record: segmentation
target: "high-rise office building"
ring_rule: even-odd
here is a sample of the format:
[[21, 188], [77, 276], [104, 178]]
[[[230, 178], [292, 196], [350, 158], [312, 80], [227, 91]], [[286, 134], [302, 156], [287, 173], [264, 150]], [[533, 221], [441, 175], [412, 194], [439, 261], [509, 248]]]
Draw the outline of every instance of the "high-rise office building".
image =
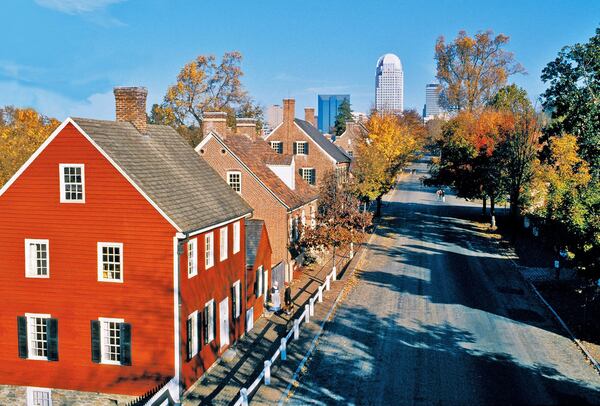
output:
[[280, 124], [282, 123], [283, 119], [283, 107], [280, 105], [272, 105], [267, 108], [266, 115], [266, 133], [268, 133], [274, 129]]
[[424, 118], [433, 118], [440, 115], [443, 111], [440, 106], [439, 99], [439, 85], [434, 83], [435, 84], [426, 84], [426, 101], [424, 114]]
[[380, 57], [377, 62], [376, 71], [376, 98], [375, 102], [377, 111], [397, 112], [403, 112], [403, 71], [400, 59], [394, 54], [389, 53]]
[[318, 129], [323, 133], [331, 133], [331, 129], [334, 127], [339, 108], [343, 101], [347, 99], [350, 103], [350, 95], [318, 95]]

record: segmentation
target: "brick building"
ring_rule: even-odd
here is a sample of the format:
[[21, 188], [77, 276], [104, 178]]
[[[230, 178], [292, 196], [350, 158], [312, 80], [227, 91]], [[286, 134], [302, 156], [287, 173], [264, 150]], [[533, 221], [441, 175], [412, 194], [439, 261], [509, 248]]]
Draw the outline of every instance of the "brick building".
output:
[[340, 148], [345, 151], [348, 156], [352, 157], [356, 156], [356, 152], [357, 144], [361, 138], [366, 137], [367, 133], [367, 129], [362, 123], [353, 121], [346, 121], [346, 130], [339, 136], [335, 137], [334, 144]]
[[[117, 121], [66, 119], [0, 191], [0, 295], [3, 301], [0, 311], [0, 403], [13, 404], [72, 404], [120, 404], [168, 381], [178, 395], [196, 381], [235, 340], [244, 334], [246, 305], [244, 286], [246, 267], [245, 220], [253, 211], [171, 127], [146, 124], [145, 88], [116, 88]], [[268, 242], [260, 241], [257, 259], [264, 266], [269, 266]]]
[[265, 138], [272, 148], [281, 154], [289, 154], [294, 156], [295, 164], [299, 174], [311, 185], [319, 185], [320, 179], [328, 173], [334, 172], [341, 177], [345, 177], [348, 172], [351, 160], [349, 156], [319, 132], [315, 125], [314, 108], [305, 108], [305, 120], [295, 118], [295, 99], [283, 99], [283, 122]]
[[316, 214], [317, 190], [306, 183], [297, 171], [296, 156], [289, 154], [278, 154], [263, 140], [256, 133], [255, 121], [250, 119], [238, 119], [235, 133], [226, 127], [224, 113], [207, 113], [204, 118], [206, 135], [196, 150], [230, 185], [254, 209], [254, 218], [264, 220], [273, 252], [272, 258], [273, 268], [279, 269], [280, 264], [284, 264], [285, 280], [291, 280], [294, 260], [300, 254], [294, 247], [294, 243], [299, 239], [299, 223], [310, 223]]

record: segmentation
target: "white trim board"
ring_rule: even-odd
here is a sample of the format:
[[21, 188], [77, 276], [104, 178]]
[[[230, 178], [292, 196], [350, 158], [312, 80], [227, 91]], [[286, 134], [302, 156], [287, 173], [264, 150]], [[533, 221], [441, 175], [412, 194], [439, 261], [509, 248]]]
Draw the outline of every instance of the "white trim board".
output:
[[113, 159], [76, 123], [73, 119], [69, 117], [63, 121], [60, 125], [29, 158], [9, 180], [0, 190], [0, 198], [9, 188], [46, 148], [68, 124], [72, 124], [113, 166], [165, 219], [179, 232], [183, 231], [145, 192], [129, 177], [123, 169], [119, 167]]

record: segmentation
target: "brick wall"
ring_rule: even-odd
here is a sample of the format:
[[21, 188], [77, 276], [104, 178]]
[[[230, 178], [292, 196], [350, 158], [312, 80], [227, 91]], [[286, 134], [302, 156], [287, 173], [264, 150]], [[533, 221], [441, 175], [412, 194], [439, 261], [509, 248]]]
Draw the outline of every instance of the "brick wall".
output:
[[[52, 404], [56, 406], [71, 405], [104, 406], [126, 405], [137, 397], [123, 395], [107, 394], [92, 392], [87, 392], [56, 389], [52, 389], [51, 394], [52, 400]], [[4, 385], [0, 385], [0, 405], [23, 406], [27, 406], [27, 399], [26, 397], [27, 387], [23, 386]]]

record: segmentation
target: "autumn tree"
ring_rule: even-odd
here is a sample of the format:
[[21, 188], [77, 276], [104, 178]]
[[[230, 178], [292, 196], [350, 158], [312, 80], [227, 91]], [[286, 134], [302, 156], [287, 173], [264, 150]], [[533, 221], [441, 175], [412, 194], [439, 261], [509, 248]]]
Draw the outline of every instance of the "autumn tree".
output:
[[460, 31], [454, 41], [447, 43], [443, 36], [438, 38], [435, 47], [435, 58], [437, 65], [437, 78], [441, 84], [440, 102], [449, 111], [473, 110], [483, 107], [492, 99], [499, 89], [505, 85], [509, 76], [524, 71], [523, 67], [515, 61], [513, 54], [504, 49], [510, 40], [508, 36], [501, 34], [494, 36], [493, 31], [478, 32], [475, 36], [470, 36], [464, 31]]
[[362, 241], [366, 227], [370, 226], [372, 217], [369, 212], [361, 211], [359, 199], [352, 193], [352, 189], [347, 182], [339, 182], [334, 173], [330, 172], [325, 176], [320, 188], [317, 213], [314, 226], [301, 226], [301, 233], [300, 244], [304, 247], [310, 249], [332, 249], [333, 263], [335, 267], [336, 249]]
[[58, 126], [59, 122], [57, 120], [46, 117], [29, 108], [22, 109], [11, 107], [0, 108], [0, 186], [7, 182], [10, 178]]
[[353, 172], [355, 180], [355, 193], [364, 199], [377, 201], [377, 210], [376, 215], [380, 216], [381, 199], [394, 185], [398, 174], [406, 165], [417, 157], [424, 143], [426, 131], [419, 114], [410, 110], [401, 115], [373, 112], [366, 124], [367, 133], [358, 141], [356, 158], [354, 163]]
[[333, 131], [336, 136], [340, 136], [345, 132], [346, 128], [346, 122], [353, 119], [351, 107], [349, 99], [344, 99], [341, 103], [338, 109], [338, 113], [336, 117], [334, 126]]
[[243, 74], [241, 67], [242, 54], [234, 51], [225, 53], [219, 63], [213, 55], [201, 55], [183, 67], [177, 77], [177, 82], [168, 88], [162, 104], [153, 106], [150, 117], [151, 122], [174, 126], [194, 147], [201, 139], [203, 134], [201, 130], [203, 113], [207, 111], [224, 111], [228, 113], [228, 125], [235, 126], [235, 116], [253, 117], [258, 119], [257, 127], [262, 125], [263, 112], [261, 107], [253, 101], [244, 88], [241, 81]]

